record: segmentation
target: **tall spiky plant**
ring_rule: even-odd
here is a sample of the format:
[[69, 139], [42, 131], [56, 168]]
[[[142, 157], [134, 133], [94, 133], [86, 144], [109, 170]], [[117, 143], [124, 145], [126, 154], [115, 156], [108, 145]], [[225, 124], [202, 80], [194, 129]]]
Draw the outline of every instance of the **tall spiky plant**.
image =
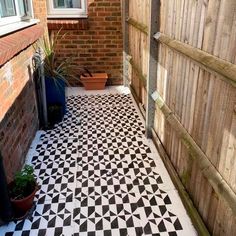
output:
[[82, 68], [77, 65], [73, 64], [73, 60], [74, 61], [72, 57], [65, 58], [64, 57], [62, 61], [60, 61], [57, 54], [58, 44], [66, 35], [66, 33], [61, 35], [61, 30], [60, 30], [53, 36], [55, 37], [50, 37], [49, 39], [45, 37], [41, 40], [38, 46], [41, 48], [45, 57], [44, 60], [44, 68], [46, 77], [47, 77], [53, 78], [56, 83], [57, 79], [59, 79], [63, 80], [68, 86], [69, 82], [69, 79], [74, 79], [79, 80], [80, 75], [85, 73], [84, 72], [91, 74], [86, 68]]

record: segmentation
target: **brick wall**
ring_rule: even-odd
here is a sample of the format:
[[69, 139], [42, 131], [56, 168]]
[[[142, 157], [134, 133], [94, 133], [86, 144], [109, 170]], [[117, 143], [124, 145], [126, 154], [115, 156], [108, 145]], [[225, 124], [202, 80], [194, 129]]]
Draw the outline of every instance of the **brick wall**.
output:
[[[67, 33], [66, 37], [61, 41], [58, 50], [58, 55], [61, 60], [68, 57], [73, 57], [78, 65], [87, 67], [92, 72], [107, 72], [109, 75], [109, 79], [108, 83], [114, 85], [122, 84], [122, 34], [121, 11], [121, 0], [90, 0], [88, 3], [88, 18], [85, 20], [74, 20], [62, 20], [60, 25], [60, 21], [56, 20], [53, 26], [53, 20], [50, 20], [49, 28], [52, 33], [56, 31], [52, 29], [63, 27], [61, 34]], [[59, 25], [57, 28], [55, 24]]]
[[[15, 173], [17, 171], [21, 168], [25, 160], [26, 154], [38, 127], [38, 118], [36, 104], [35, 92], [32, 75], [33, 73], [32, 58], [34, 51], [32, 44], [42, 33], [42, 27], [38, 26], [34, 26], [27, 28], [0, 38], [0, 121], [0, 150], [2, 154], [5, 169], [8, 181], [12, 180]], [[34, 11], [35, 17], [40, 19], [40, 25], [44, 27], [45, 33], [47, 35], [46, 6], [46, 1], [38, 0], [34, 0]]]
[[40, 24], [43, 25], [43, 26], [45, 30], [45, 34], [47, 34], [47, 4], [46, 0], [35, 0], [31, 1], [33, 2], [33, 9], [35, 18], [39, 19], [40, 20]]
[[37, 112], [36, 107], [35, 100], [33, 96], [32, 91], [34, 91], [34, 87], [32, 81], [28, 81], [18, 97], [14, 103], [6, 114], [4, 118], [0, 124], [0, 148], [3, 156], [3, 160], [5, 169], [7, 176], [8, 181], [11, 181], [16, 171], [22, 168], [28, 149], [37, 129], [38, 125]]
[[32, 77], [32, 60], [33, 50], [31, 46], [28, 49], [24, 50], [3, 66], [0, 70], [0, 75], [1, 107], [4, 106], [1, 110], [0, 135], [0, 148], [3, 158], [4, 165], [9, 182], [17, 170], [21, 168], [25, 160], [26, 153], [38, 127], [36, 103], [35, 99], [34, 88]]

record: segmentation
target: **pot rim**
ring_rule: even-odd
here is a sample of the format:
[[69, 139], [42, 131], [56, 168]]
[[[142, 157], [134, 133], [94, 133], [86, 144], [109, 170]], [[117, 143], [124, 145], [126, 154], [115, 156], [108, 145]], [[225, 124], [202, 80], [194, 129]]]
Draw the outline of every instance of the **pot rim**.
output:
[[86, 77], [81, 75], [80, 79], [108, 79], [108, 74], [106, 73], [92, 73], [93, 76], [92, 77], [90, 76], [86, 76]]

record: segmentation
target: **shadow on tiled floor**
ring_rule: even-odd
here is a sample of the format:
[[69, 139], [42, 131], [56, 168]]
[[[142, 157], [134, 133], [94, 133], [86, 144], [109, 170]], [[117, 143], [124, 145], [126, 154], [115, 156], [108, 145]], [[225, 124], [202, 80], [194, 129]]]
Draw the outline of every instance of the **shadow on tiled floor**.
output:
[[183, 235], [190, 236], [196, 234], [176, 191], [151, 141], [146, 139], [144, 135], [144, 125], [130, 95], [126, 93], [115, 93], [110, 89], [108, 94], [88, 95], [77, 95], [79, 90], [73, 89], [68, 99], [68, 113], [62, 123], [56, 126], [54, 130], [39, 133], [29, 152], [28, 160], [34, 167], [36, 176], [41, 187], [35, 198], [36, 208], [32, 216], [22, 222], [13, 222], [6, 226], [0, 228], [0, 235], [50, 235], [107, 235], [117, 236], [150, 235]]

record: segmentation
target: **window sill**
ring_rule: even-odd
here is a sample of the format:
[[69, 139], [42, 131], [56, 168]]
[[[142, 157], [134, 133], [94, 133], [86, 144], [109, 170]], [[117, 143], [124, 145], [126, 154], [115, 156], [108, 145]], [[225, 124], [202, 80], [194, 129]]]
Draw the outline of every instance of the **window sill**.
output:
[[34, 43], [36, 41], [43, 35], [44, 31], [43, 27], [39, 25], [35, 25], [25, 29], [12, 33], [6, 36], [0, 38], [0, 66], [1, 66], [14, 57], [18, 53]]
[[57, 30], [61, 29], [66, 30], [87, 30], [89, 27], [88, 18], [81, 18], [63, 19], [59, 19], [57, 18], [53, 19], [49, 18], [47, 23], [48, 25], [48, 29], [51, 30]]
[[84, 19], [88, 18], [88, 15], [87, 14], [79, 15], [66, 15], [66, 14], [64, 15], [60, 14], [62, 15], [58, 14], [59, 15], [55, 14], [53, 15], [48, 15], [47, 18], [50, 19], [60, 19], [58, 18], [62, 19], [60, 18], [65, 19], [69, 19], [67, 18], [71, 19], [69, 18], [74, 19]]
[[39, 20], [37, 19], [30, 19], [32, 20], [27, 20], [19, 22], [9, 24], [2, 26], [0, 26], [0, 37], [14, 32], [18, 30], [26, 28], [35, 24], [39, 23]]

